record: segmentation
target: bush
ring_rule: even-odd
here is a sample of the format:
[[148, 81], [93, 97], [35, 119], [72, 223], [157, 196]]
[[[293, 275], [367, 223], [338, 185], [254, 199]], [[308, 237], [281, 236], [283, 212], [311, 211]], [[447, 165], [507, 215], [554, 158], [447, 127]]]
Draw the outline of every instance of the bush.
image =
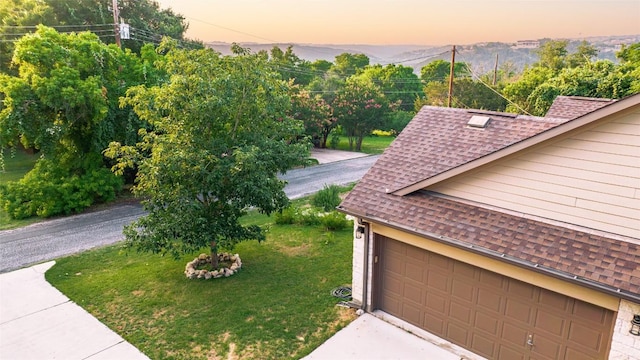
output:
[[316, 212], [311, 209], [308, 209], [308, 210], [300, 212], [298, 223], [304, 225], [311, 226], [318, 225], [321, 223], [321, 219]]
[[321, 208], [325, 211], [330, 211], [334, 209], [339, 205], [341, 201], [340, 196], [340, 187], [336, 185], [325, 185], [322, 190], [321, 190], [314, 195], [312, 199], [312, 205]]
[[297, 219], [299, 216], [297, 208], [293, 206], [289, 206], [281, 211], [274, 214], [274, 220], [276, 224], [282, 225], [289, 224], [293, 224], [297, 223]]
[[327, 230], [331, 231], [342, 230], [351, 227], [352, 225], [351, 221], [347, 220], [345, 215], [335, 211], [332, 212], [324, 216], [320, 217], [320, 222]]
[[85, 170], [75, 169], [65, 169], [57, 163], [48, 159], [40, 159], [32, 170], [17, 182], [10, 182], [0, 187], [0, 206], [14, 219], [21, 219], [34, 216], [47, 217], [59, 214], [68, 214], [81, 211], [94, 203], [110, 201], [114, 199], [118, 190], [122, 187], [122, 179], [111, 173], [108, 169], [101, 167], [101, 162], [95, 163]]

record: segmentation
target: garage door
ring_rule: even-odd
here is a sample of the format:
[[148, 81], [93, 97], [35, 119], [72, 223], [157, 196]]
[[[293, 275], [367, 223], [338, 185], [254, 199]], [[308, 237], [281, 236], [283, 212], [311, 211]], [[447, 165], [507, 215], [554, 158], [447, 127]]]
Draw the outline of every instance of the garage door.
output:
[[379, 258], [377, 273], [377, 308], [485, 357], [493, 359], [606, 359], [615, 316], [612, 311], [522, 282], [378, 235], [376, 236]]

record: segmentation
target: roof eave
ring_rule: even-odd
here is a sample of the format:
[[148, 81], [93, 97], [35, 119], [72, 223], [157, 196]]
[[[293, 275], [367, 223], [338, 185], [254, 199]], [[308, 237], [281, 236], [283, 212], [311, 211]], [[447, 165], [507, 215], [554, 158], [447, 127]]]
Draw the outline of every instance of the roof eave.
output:
[[508, 146], [492, 153], [453, 168], [424, 180], [388, 192], [394, 195], [403, 196], [461, 174], [477, 168], [538, 144], [584, 126], [611, 115], [640, 104], [640, 94], [635, 94], [605, 106], [592, 112], [544, 131], [538, 134]]

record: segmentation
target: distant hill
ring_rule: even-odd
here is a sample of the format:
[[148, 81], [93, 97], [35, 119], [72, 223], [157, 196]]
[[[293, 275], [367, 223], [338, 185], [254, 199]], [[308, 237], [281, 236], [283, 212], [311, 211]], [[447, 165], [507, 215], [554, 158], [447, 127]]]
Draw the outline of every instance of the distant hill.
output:
[[[305, 60], [314, 61], [320, 59], [333, 62], [336, 56], [344, 52], [365, 54], [369, 57], [372, 64], [380, 64], [384, 65], [394, 63], [413, 67], [415, 72], [419, 74], [421, 68], [428, 63], [437, 59], [450, 60], [452, 46], [390, 45], [337, 45], [303, 44], [274, 44], [240, 43], [241, 46], [250, 48], [254, 52], [265, 50], [270, 51], [275, 45], [285, 50], [289, 45], [293, 45], [293, 50], [296, 55]], [[469, 63], [474, 71], [479, 74], [489, 72], [494, 68], [497, 54], [499, 65], [509, 62], [511, 68], [516, 71], [521, 71], [524, 67], [537, 61], [535, 43], [543, 43], [552, 39], [539, 39], [531, 41], [534, 45], [522, 43], [521, 44], [494, 42], [481, 43], [466, 45], [457, 45], [456, 61], [463, 61]], [[599, 51], [598, 58], [616, 61], [615, 54], [623, 43], [629, 45], [640, 41], [640, 34], [624, 36], [608, 36], [590, 37], [582, 39], [569, 39], [568, 51], [572, 52], [583, 39], [595, 46]], [[230, 54], [231, 43], [217, 42], [209, 42], [206, 46], [226, 55]]]

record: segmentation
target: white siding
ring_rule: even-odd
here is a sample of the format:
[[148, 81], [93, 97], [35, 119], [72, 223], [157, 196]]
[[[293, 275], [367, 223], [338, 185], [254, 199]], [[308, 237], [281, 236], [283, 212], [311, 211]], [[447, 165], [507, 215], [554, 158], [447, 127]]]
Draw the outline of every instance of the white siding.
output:
[[588, 130], [571, 134], [559, 141], [537, 147], [469, 173], [461, 175], [434, 185], [429, 189], [442, 193], [516, 211], [636, 238], [640, 238], [640, 113], [633, 113], [625, 116], [618, 116]]

